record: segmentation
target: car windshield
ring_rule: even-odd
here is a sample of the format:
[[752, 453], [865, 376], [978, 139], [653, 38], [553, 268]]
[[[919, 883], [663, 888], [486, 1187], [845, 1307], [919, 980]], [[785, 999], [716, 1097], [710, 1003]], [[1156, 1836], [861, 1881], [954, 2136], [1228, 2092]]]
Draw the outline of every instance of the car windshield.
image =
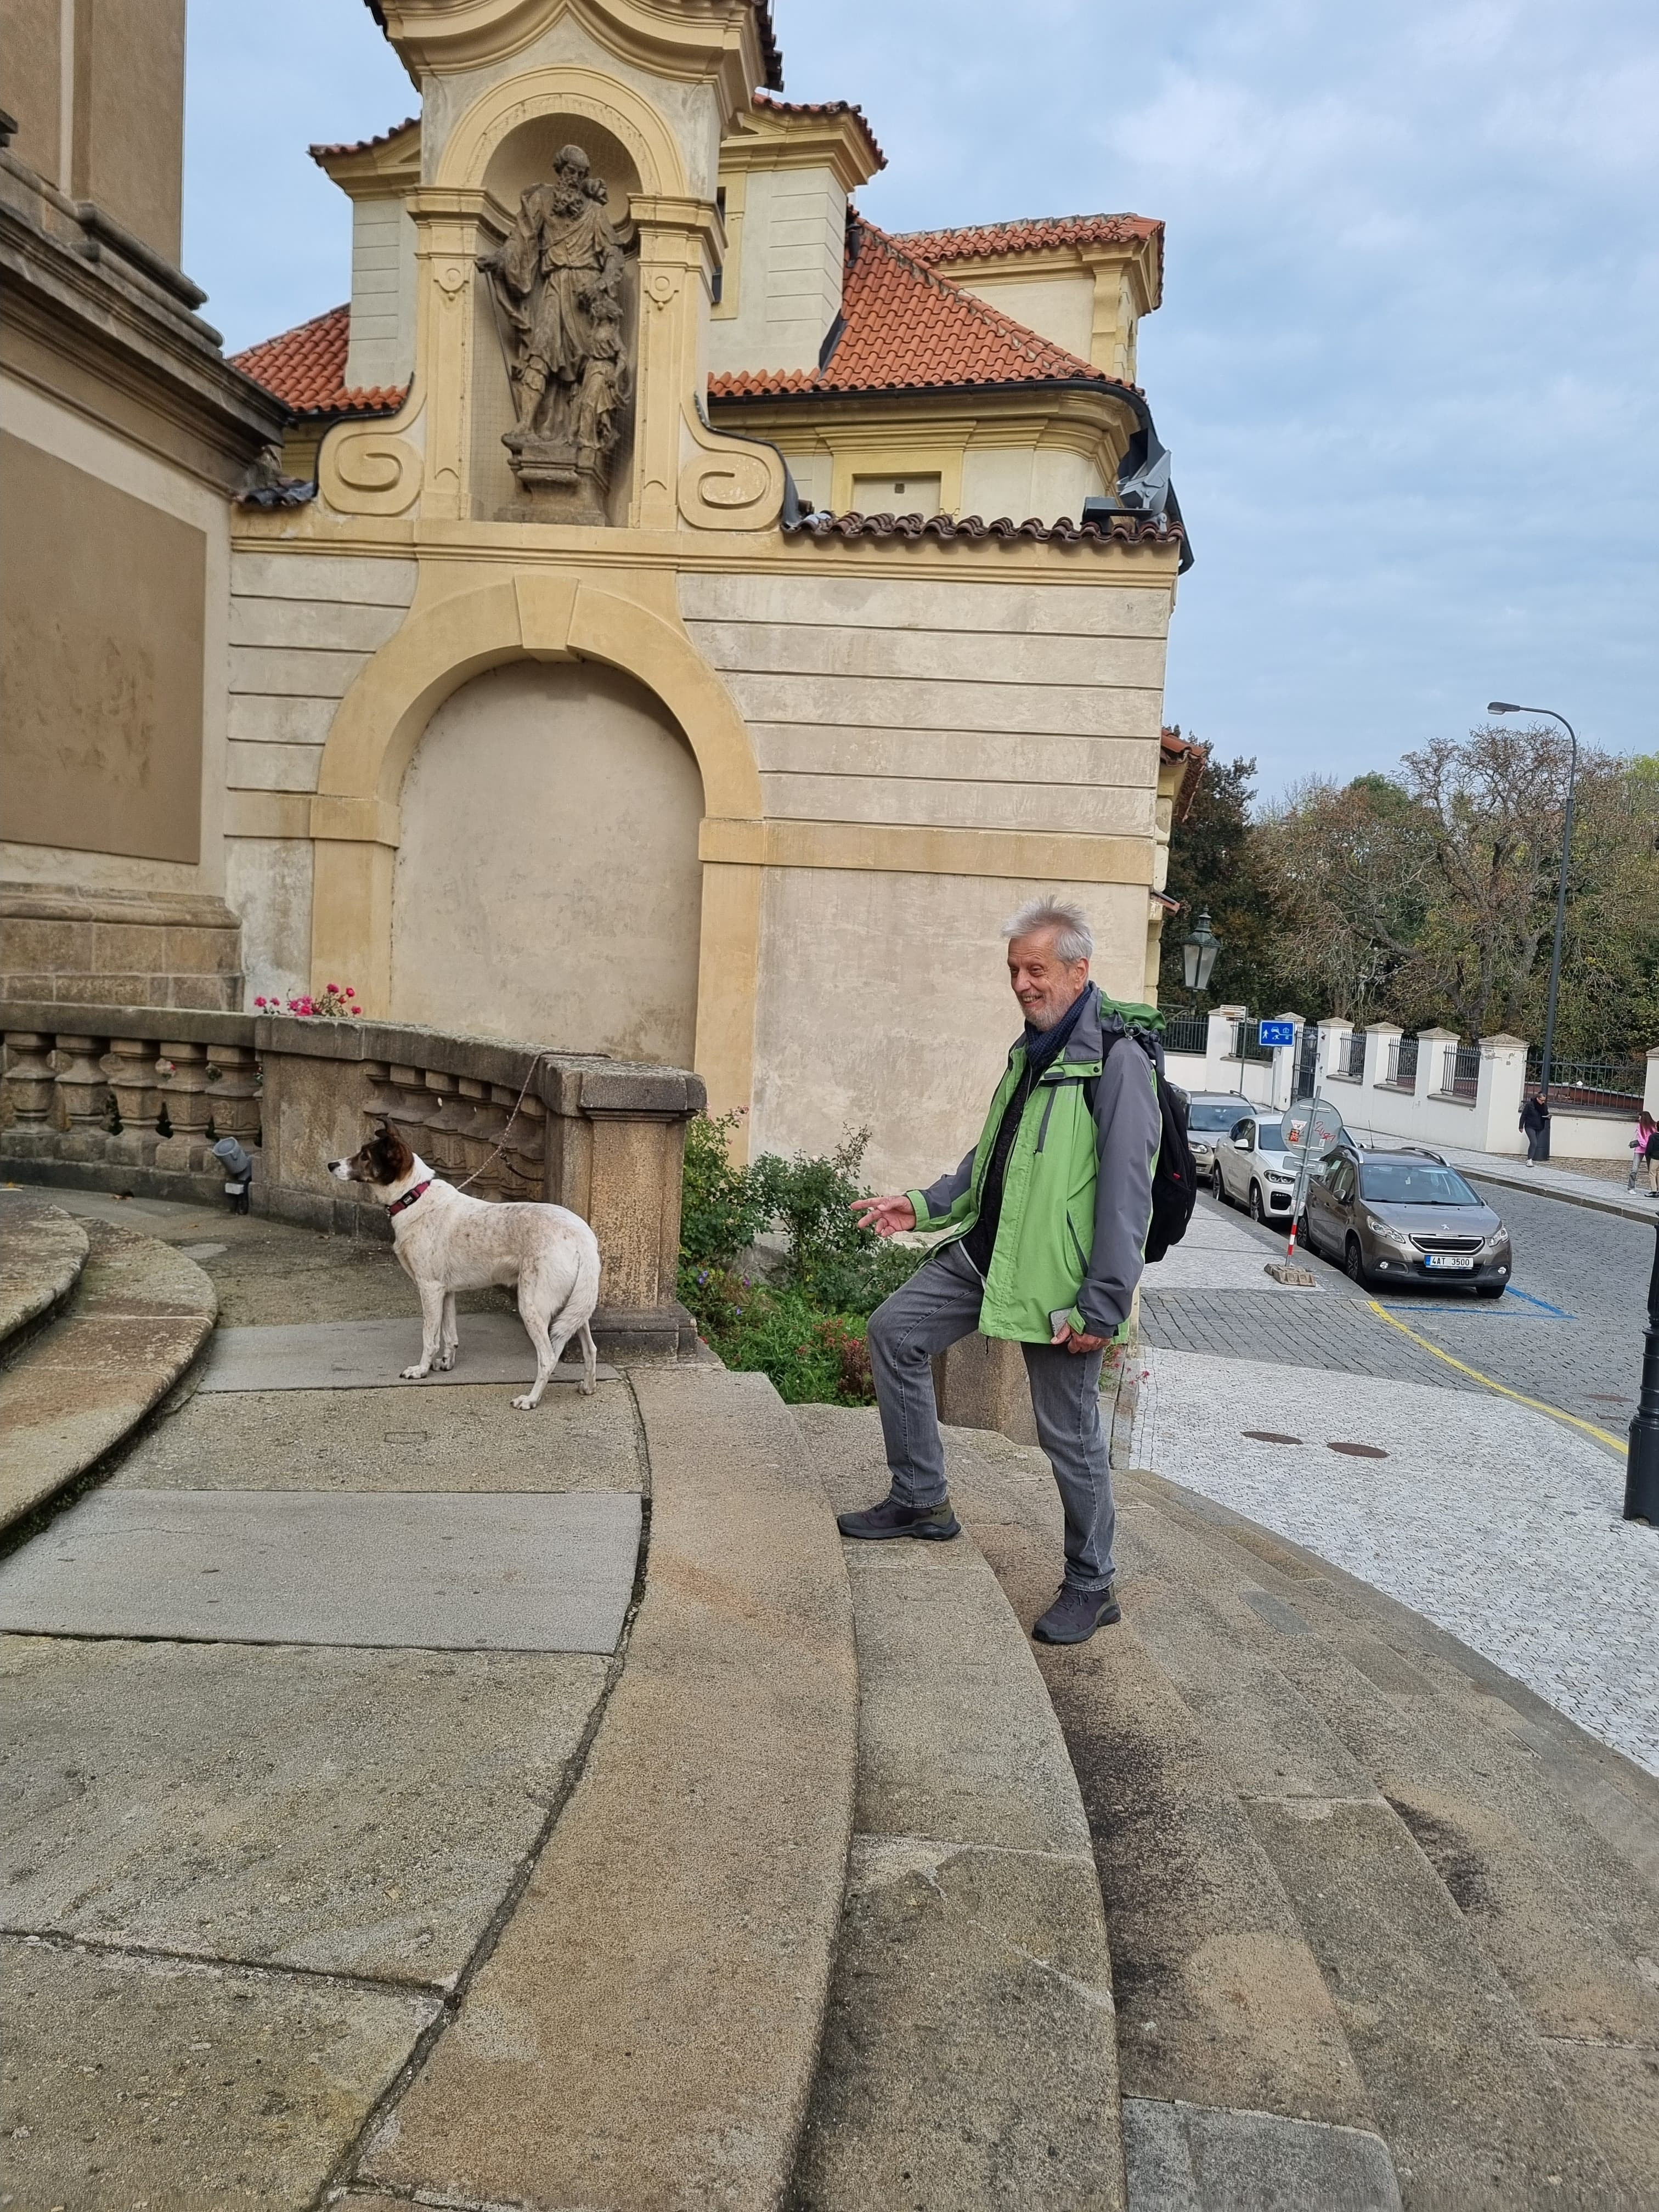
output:
[[1448, 1206], [1479, 1206], [1484, 1203], [1467, 1182], [1450, 1168], [1431, 1162], [1405, 1161], [1365, 1162], [1360, 1171], [1360, 1195], [1374, 1203]]
[[1194, 1103], [1189, 1108], [1188, 1127], [1190, 1133], [1214, 1133], [1230, 1130], [1237, 1118], [1237, 1102], [1228, 1101], [1218, 1103]]

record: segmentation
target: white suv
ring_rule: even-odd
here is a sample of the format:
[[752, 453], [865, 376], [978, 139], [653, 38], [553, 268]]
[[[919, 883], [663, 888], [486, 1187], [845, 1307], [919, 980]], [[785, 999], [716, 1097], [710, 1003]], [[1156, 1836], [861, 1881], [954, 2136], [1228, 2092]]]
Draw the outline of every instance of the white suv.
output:
[[1227, 1136], [1218, 1142], [1215, 1154], [1215, 1171], [1219, 1195], [1231, 1202], [1246, 1206], [1253, 1220], [1289, 1222], [1291, 1217], [1297, 1175], [1297, 1161], [1285, 1149], [1281, 1115], [1249, 1108], [1235, 1121]]

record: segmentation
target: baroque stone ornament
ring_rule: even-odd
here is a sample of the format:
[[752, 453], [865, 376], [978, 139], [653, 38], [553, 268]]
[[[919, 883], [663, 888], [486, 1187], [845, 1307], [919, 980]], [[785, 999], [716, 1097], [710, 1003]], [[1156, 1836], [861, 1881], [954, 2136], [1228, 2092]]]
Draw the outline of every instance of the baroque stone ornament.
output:
[[607, 190], [580, 147], [567, 143], [556, 157], [554, 179], [526, 188], [513, 229], [499, 248], [477, 260], [490, 285], [514, 404], [515, 426], [502, 439], [528, 507], [511, 510], [514, 516], [568, 523], [604, 524], [611, 467], [633, 390], [633, 365], [623, 327], [624, 252], [635, 235], [631, 221], [617, 222], [606, 212]]

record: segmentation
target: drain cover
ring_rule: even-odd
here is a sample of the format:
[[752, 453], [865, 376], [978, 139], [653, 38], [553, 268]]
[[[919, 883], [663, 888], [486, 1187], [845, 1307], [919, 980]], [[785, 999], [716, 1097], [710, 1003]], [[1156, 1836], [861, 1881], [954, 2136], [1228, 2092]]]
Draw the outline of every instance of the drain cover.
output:
[[1385, 1459], [1390, 1455], [1382, 1449], [1359, 1443], [1346, 1441], [1328, 1441], [1328, 1448], [1333, 1451], [1346, 1455], [1371, 1459]]
[[1271, 1443], [1294, 1445], [1300, 1445], [1304, 1440], [1296, 1436], [1265, 1431], [1246, 1430], [1241, 1432], [1248, 1439]]

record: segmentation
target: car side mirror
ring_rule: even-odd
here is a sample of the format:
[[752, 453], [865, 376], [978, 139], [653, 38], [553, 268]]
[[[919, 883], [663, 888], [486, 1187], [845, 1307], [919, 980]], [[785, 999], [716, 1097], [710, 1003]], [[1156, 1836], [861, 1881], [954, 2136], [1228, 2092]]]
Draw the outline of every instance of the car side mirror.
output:
[[1243, 1137], [1234, 1136], [1229, 1139], [1228, 1143], [1232, 1149], [1243, 1152], [1248, 1149], [1247, 1141]]

